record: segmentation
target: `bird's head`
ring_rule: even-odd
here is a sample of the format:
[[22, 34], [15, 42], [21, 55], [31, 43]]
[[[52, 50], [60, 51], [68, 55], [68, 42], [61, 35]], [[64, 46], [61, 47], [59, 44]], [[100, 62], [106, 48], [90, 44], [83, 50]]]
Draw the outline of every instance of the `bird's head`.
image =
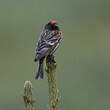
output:
[[55, 22], [57, 21], [49, 21], [51, 22], [47, 22], [49, 23], [45, 25], [45, 29], [54, 30], [60, 30], [57, 23]]

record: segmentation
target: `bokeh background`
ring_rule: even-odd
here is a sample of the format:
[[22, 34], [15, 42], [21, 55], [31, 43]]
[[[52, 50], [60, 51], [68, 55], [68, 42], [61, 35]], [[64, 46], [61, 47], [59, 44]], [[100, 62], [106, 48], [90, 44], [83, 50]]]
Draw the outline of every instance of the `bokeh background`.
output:
[[42, 110], [48, 110], [49, 107], [48, 102], [48, 90], [47, 79], [46, 74], [44, 80], [40, 80], [36, 81], [35, 76], [38, 68], [38, 64], [33, 62], [35, 53], [35, 48], [38, 37], [44, 26], [49, 20], [56, 20], [59, 24], [63, 33], [64, 38], [59, 50], [55, 53], [55, 57], [57, 62], [57, 83], [59, 90], [60, 110], [110, 110], [110, 1], [108, 0], [0, 0], [0, 110], [24, 110], [24, 105], [22, 97], [23, 95], [23, 86], [25, 81], [28, 80], [32, 81], [33, 85], [33, 90], [34, 98], [36, 98], [35, 109]]

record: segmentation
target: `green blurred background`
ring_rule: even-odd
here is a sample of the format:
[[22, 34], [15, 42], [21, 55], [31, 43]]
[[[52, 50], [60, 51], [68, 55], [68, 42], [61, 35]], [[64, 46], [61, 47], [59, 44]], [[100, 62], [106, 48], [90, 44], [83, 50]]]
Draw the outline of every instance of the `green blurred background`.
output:
[[35, 53], [35, 48], [38, 37], [44, 26], [49, 20], [56, 20], [59, 24], [63, 32], [64, 39], [59, 49], [55, 54], [56, 59], [57, 63], [57, 83], [59, 90], [60, 106], [60, 110], [110, 110], [110, 1], [108, 0], [0, 0], [0, 110], [23, 110], [24, 108], [22, 96], [23, 94], [23, 85], [26, 79], [32, 81], [33, 85], [33, 92], [36, 99], [35, 108], [39, 110], [48, 110], [49, 107], [48, 102], [48, 90], [47, 79], [46, 74], [44, 80], [35, 80], [35, 76], [38, 68], [38, 64], [33, 62]]

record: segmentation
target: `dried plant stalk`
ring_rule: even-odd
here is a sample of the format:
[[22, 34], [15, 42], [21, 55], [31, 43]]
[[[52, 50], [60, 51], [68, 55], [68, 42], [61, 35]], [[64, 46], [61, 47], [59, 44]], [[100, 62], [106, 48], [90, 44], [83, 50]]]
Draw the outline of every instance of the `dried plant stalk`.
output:
[[48, 56], [46, 60], [46, 69], [48, 80], [49, 94], [49, 98], [50, 110], [58, 110], [58, 101], [59, 103], [58, 98], [58, 90], [56, 84], [56, 63], [54, 59], [54, 56], [52, 55], [50, 56]]
[[32, 97], [32, 83], [29, 81], [25, 81], [24, 88], [24, 96], [23, 97], [25, 106], [25, 110], [33, 110], [33, 105], [34, 101]]

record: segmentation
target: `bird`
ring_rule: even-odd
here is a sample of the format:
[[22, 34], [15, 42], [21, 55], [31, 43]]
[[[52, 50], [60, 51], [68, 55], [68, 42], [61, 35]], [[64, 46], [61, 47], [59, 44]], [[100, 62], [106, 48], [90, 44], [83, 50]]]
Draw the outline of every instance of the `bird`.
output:
[[38, 60], [39, 64], [38, 71], [35, 78], [36, 80], [40, 77], [42, 80], [44, 76], [44, 64], [45, 58], [46, 58], [48, 57], [46, 56], [53, 55], [56, 50], [57, 50], [59, 46], [62, 41], [63, 35], [62, 37], [62, 33], [57, 22], [55, 21], [49, 21], [44, 27], [44, 28], [40, 35], [38, 39], [37, 46], [36, 44], [35, 56], [34, 61], [37, 62]]

